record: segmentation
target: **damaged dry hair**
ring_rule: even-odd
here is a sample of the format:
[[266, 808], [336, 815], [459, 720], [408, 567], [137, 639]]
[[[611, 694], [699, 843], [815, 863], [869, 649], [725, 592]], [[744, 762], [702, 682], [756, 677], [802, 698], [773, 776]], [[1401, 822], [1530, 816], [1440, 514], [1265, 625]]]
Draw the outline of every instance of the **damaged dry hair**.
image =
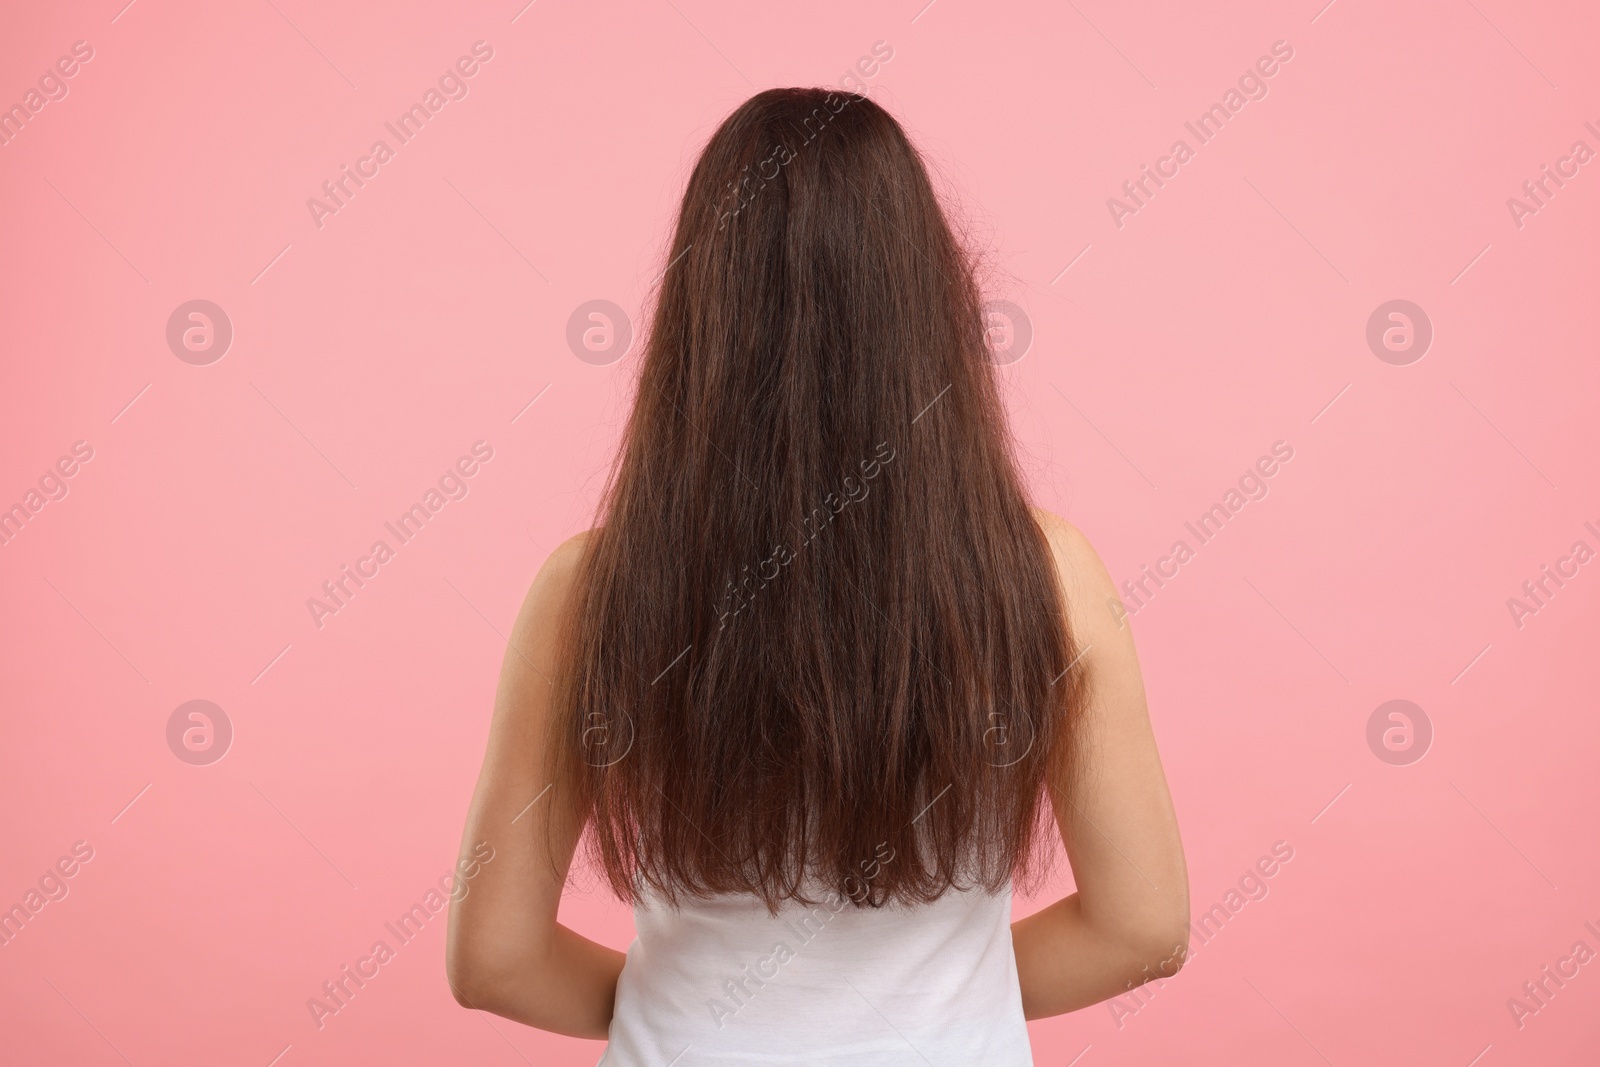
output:
[[928, 903], [950, 889], [1028, 884], [1053, 858], [1050, 781], [1077, 765], [1075, 733], [1085, 695], [1048, 542], [1029, 507], [989, 358], [975, 261], [953, 232], [921, 158], [896, 120], [867, 97], [818, 89], [771, 89], [749, 99], [720, 125], [695, 163], [680, 207], [642, 356], [634, 405], [578, 566], [552, 688], [558, 731], [546, 769], [587, 818], [587, 857], [620, 900], [752, 893], [774, 911], [787, 899], [810, 906], [834, 892], [861, 906]]

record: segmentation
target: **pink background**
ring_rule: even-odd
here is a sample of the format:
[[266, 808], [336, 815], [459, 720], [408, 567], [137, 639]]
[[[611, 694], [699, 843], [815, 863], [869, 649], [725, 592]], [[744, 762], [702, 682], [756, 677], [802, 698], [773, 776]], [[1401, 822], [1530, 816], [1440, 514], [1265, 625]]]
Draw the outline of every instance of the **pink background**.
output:
[[[101, 0], [11, 7], [0, 20], [0, 103], [16, 102], [79, 39], [95, 54], [0, 153], [5, 208], [0, 506], [10, 507], [81, 439], [94, 455], [0, 552], [0, 689], [5, 731], [0, 907], [17, 903], [77, 840], [94, 855], [0, 953], [0, 1060], [84, 1064], [594, 1063], [602, 1048], [460, 1010], [445, 988], [442, 913], [320, 1030], [305, 1003], [449, 869], [483, 745], [504, 632], [542, 558], [585, 521], [628, 400], [633, 358], [595, 367], [568, 350], [565, 324], [579, 303], [609, 298], [635, 315], [654, 277], [687, 169], [718, 120], [759, 87], [835, 83], [880, 40], [894, 52], [868, 79], [960, 196], [967, 227], [990, 255], [992, 292], [1027, 309], [1033, 348], [1001, 372], [1038, 499], [1085, 530], [1118, 580], [1135, 578], [1279, 439], [1295, 457], [1132, 618], [1187, 847], [1197, 918], [1280, 840], [1295, 857], [1139, 1010], [1099, 1007], [1032, 1025], [1038, 1063], [1571, 1064], [1594, 1062], [1600, 964], [1588, 964], [1519, 1029], [1506, 1001], [1600, 926], [1595, 695], [1600, 563], [1590, 562], [1519, 628], [1506, 602], [1600, 523], [1593, 425], [1600, 161], [1590, 162], [1519, 228], [1505, 202], [1600, 124], [1593, 6], [1499, 1], [1180, 4], [817, 3], [754, 11], [730, 2], [366, 4]], [[320, 229], [305, 205], [479, 39], [495, 52], [453, 100]], [[305, 605], [479, 439], [495, 457], [321, 629]], [[1119, 229], [1105, 203], [1169, 145], [1279, 39], [1295, 50], [1254, 100]], [[197, 297], [222, 306], [236, 334], [224, 358], [203, 367], [178, 360], [164, 338], [173, 309]], [[1433, 322], [1433, 346], [1409, 366], [1380, 361], [1364, 340], [1368, 315], [1392, 298], [1416, 302]], [[193, 698], [219, 704], [235, 730], [224, 760], [194, 767], [167, 747], [168, 716]], [[1424, 759], [1395, 767], [1367, 747], [1368, 716], [1391, 698], [1419, 704], [1435, 732]], [[631, 917], [592, 890], [570, 895], [563, 920], [622, 949]]]

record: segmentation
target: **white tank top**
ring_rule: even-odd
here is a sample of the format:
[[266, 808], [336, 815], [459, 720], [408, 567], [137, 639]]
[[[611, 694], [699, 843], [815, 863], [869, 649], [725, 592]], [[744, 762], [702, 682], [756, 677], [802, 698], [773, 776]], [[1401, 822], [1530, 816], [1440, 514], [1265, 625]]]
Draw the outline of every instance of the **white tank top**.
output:
[[634, 910], [637, 933], [620, 974], [606, 1052], [597, 1063], [606, 1067], [690, 1067], [735, 1064], [825, 1064], [849, 1067], [903, 1065], [1032, 1067], [1010, 930], [1012, 891], [1008, 883], [1000, 893], [951, 890], [933, 903], [916, 907], [859, 908], [832, 893], [809, 912], [788, 901], [775, 917], [753, 896], [724, 895], [704, 900], [686, 899], [676, 911], [659, 900], [642, 898]]

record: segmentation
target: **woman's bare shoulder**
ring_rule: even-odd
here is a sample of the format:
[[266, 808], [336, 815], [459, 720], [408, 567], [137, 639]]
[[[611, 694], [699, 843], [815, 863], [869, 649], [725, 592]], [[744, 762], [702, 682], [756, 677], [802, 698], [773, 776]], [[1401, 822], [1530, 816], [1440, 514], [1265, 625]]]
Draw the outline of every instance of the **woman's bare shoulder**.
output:
[[516, 628], [526, 639], [546, 635], [568, 605], [584, 558], [596, 531], [590, 528], [573, 535], [556, 546], [544, 560], [528, 589], [519, 612]]
[[1076, 632], [1096, 632], [1109, 623], [1115, 624], [1119, 616], [1115, 609], [1118, 599], [1112, 579], [1099, 554], [1082, 531], [1062, 517], [1044, 509], [1035, 507], [1030, 509], [1050, 544], [1071, 624]]
[[575, 569], [597, 532], [597, 528], [591, 528], [577, 533], [567, 538], [552, 551], [547, 559], [545, 566], [567, 571]]
[[1097, 552], [1082, 531], [1064, 518], [1043, 508], [1033, 507], [1031, 513], [1044, 532], [1059, 562], [1067, 564], [1069, 568], [1075, 571], [1092, 565], [1099, 566], [1101, 562]]

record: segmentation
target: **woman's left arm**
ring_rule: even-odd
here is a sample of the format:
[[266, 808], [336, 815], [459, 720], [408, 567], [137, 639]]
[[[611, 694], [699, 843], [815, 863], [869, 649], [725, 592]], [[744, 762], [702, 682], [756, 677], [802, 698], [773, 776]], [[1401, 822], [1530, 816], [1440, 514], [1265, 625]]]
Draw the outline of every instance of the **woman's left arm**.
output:
[[[462, 895], [450, 908], [447, 954], [447, 977], [457, 1001], [540, 1029], [578, 1037], [605, 1039], [611, 1019], [617, 981], [625, 954], [589, 940], [556, 922], [561, 894], [583, 826], [583, 814], [574, 809], [572, 789], [538, 779], [547, 747], [554, 738], [550, 678], [554, 673], [558, 626], [566, 611], [585, 536], [581, 534], [558, 547], [541, 567], [518, 615], [502, 665], [487, 750], [462, 836], [460, 872], [477, 871], [457, 886]], [[490, 862], [482, 862], [484, 843], [493, 850]]]

